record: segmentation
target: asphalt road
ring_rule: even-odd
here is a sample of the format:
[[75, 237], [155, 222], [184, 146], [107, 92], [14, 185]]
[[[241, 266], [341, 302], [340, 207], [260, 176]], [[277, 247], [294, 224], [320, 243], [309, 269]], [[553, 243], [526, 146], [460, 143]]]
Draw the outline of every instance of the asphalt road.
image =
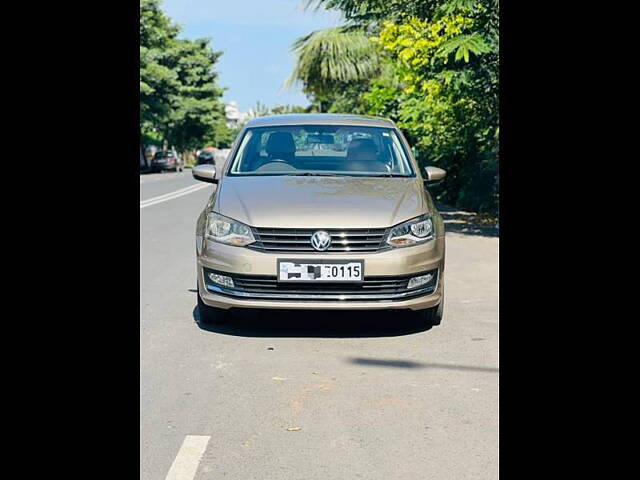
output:
[[[248, 312], [226, 327], [200, 327], [196, 317], [194, 221], [214, 187], [190, 191], [190, 186], [199, 184], [187, 169], [182, 173], [141, 175], [141, 207], [140, 214], [140, 473], [143, 480], [292, 479], [371, 479], [450, 480], [498, 478], [498, 237], [447, 233], [447, 293], [443, 325], [424, 331], [401, 313]], [[173, 191], [189, 192], [176, 197], [161, 197]]]

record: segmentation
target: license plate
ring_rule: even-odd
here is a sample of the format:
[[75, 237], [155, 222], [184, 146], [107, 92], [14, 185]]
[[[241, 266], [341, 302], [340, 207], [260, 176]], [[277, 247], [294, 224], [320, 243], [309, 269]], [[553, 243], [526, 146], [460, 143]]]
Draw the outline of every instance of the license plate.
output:
[[363, 279], [363, 260], [333, 261], [278, 260], [278, 280], [281, 282], [361, 282]]

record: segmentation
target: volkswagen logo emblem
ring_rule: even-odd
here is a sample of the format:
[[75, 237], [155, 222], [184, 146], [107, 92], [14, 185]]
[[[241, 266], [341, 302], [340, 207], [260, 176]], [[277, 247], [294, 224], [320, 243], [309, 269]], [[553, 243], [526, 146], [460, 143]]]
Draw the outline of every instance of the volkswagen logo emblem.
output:
[[316, 231], [311, 237], [310, 241], [313, 248], [318, 251], [325, 251], [330, 247], [331, 243], [331, 236], [328, 232], [324, 231]]

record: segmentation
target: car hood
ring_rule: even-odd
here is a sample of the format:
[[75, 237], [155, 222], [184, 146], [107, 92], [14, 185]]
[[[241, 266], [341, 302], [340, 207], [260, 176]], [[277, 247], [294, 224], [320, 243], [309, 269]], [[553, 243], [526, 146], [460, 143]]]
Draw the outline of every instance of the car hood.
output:
[[221, 181], [214, 205], [214, 211], [252, 226], [280, 228], [373, 228], [388, 227], [428, 212], [424, 187], [419, 178], [361, 177], [330, 177], [255, 176], [251, 177], [226, 177]]

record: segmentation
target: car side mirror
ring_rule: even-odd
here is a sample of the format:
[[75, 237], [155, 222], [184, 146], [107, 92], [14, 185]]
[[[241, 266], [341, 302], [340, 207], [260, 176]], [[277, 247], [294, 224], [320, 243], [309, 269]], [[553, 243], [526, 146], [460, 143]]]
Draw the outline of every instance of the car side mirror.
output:
[[219, 179], [215, 178], [216, 176], [216, 169], [215, 165], [207, 164], [192, 167], [192, 174], [195, 179], [204, 182], [218, 184]]
[[440, 168], [431, 166], [427, 166], [425, 169], [426, 175], [425, 180], [425, 184], [432, 186], [438, 184], [442, 182], [446, 175], [446, 171]]

